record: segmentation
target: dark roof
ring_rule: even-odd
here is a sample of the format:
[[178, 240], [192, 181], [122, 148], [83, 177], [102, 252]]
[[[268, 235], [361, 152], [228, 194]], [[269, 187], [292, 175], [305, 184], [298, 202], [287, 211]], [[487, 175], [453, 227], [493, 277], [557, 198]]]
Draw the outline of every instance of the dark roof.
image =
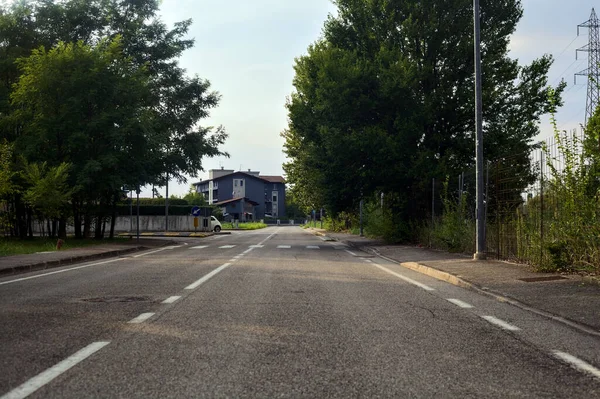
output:
[[284, 177], [278, 176], [256, 176], [242, 171], [239, 171], [211, 179], [198, 182], [192, 184], [195, 186], [212, 181], [216, 181], [221, 179], [227, 177], [238, 174], [242, 174], [253, 178], [272, 183], [285, 183]]
[[245, 198], [239, 197], [241, 198], [236, 198], [219, 202], [212, 204], [215, 206], [227, 205], [228, 204], [237, 202], [243, 200], [246, 202], [251, 204], [251, 205], [255, 206], [259, 205], [257, 202], [253, 201], [246, 197]]
[[281, 176], [262, 176], [262, 175], [258, 177], [262, 178], [262, 179], [272, 183], [285, 183], [285, 181], [283, 177]]

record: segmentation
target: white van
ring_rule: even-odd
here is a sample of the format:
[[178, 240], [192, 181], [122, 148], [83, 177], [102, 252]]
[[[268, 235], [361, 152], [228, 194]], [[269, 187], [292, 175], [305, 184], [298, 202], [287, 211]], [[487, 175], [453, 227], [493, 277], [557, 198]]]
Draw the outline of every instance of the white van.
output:
[[211, 216], [211, 230], [217, 233], [219, 233], [222, 229], [221, 223], [219, 221], [215, 216]]

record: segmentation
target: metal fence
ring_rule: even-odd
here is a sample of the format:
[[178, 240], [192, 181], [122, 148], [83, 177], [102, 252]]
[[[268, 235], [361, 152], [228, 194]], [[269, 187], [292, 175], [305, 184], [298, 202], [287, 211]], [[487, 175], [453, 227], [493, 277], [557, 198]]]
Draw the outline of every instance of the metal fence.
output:
[[[583, 157], [583, 134], [578, 131], [549, 139], [530, 152], [517, 154], [486, 163], [484, 191], [486, 222], [487, 257], [543, 265], [578, 264], [598, 269], [600, 261], [600, 220], [598, 189], [600, 185], [591, 169], [593, 161]], [[444, 182], [433, 181], [431, 185], [432, 194], [431, 211], [434, 225], [454, 223], [459, 232], [467, 236], [460, 247], [463, 252], [474, 252], [475, 238], [475, 169], [468, 169], [456, 176], [452, 176]], [[447, 212], [458, 214], [456, 220], [449, 219]]]

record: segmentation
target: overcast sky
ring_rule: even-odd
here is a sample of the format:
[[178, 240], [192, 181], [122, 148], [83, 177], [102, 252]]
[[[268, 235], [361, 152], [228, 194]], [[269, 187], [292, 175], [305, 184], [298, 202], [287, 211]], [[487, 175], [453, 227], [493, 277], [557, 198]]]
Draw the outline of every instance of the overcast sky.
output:
[[[195, 48], [187, 51], [181, 60], [181, 64], [191, 75], [196, 74], [210, 81], [214, 90], [220, 91], [222, 102], [202, 124], [208, 126], [224, 125], [230, 135], [224, 148], [232, 157], [226, 158], [203, 159], [205, 171], [222, 166], [228, 169], [257, 170], [266, 175], [283, 175], [282, 164], [286, 159], [282, 151], [283, 141], [278, 134], [287, 127], [287, 118], [284, 106], [286, 98], [292, 91], [293, 68], [294, 58], [304, 54], [308, 46], [318, 38], [327, 15], [336, 11], [330, 0], [230, 0], [225, 2], [210, 0], [163, 0], [161, 10], [163, 20], [169, 24], [188, 18], [194, 19], [189, 35], [196, 40]], [[563, 77], [568, 84], [564, 106], [557, 115], [560, 129], [576, 128], [585, 118], [587, 79], [579, 76], [574, 86], [574, 73], [587, 69], [587, 53], [579, 53], [579, 60], [575, 61], [575, 49], [587, 45], [589, 29], [582, 29], [577, 38], [577, 25], [588, 20], [593, 6], [600, 8], [600, 0], [523, 0], [524, 15], [511, 42], [511, 56], [526, 64], [546, 53], [554, 55], [555, 62], [550, 72], [550, 83], [557, 85]], [[178, 185], [172, 182], [169, 194], [181, 195], [188, 191], [189, 185]], [[551, 136], [548, 117], [543, 118], [541, 139]], [[150, 190], [145, 190], [141, 195], [150, 196]], [[158, 190], [164, 196], [164, 187]], [[199, 179], [189, 179], [191, 184]], [[200, 177], [208, 176], [206, 171]]]

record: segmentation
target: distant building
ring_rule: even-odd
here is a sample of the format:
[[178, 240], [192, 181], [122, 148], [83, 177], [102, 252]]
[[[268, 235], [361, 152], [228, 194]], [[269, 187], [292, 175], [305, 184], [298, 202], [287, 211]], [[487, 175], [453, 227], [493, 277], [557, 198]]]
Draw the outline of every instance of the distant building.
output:
[[203, 195], [209, 205], [221, 207], [225, 215], [232, 219], [244, 220], [259, 220], [267, 217], [282, 218], [285, 214], [285, 180], [280, 176], [261, 176], [259, 172], [249, 170], [245, 172], [221, 169], [210, 170], [208, 179], [194, 184], [197, 192]]

